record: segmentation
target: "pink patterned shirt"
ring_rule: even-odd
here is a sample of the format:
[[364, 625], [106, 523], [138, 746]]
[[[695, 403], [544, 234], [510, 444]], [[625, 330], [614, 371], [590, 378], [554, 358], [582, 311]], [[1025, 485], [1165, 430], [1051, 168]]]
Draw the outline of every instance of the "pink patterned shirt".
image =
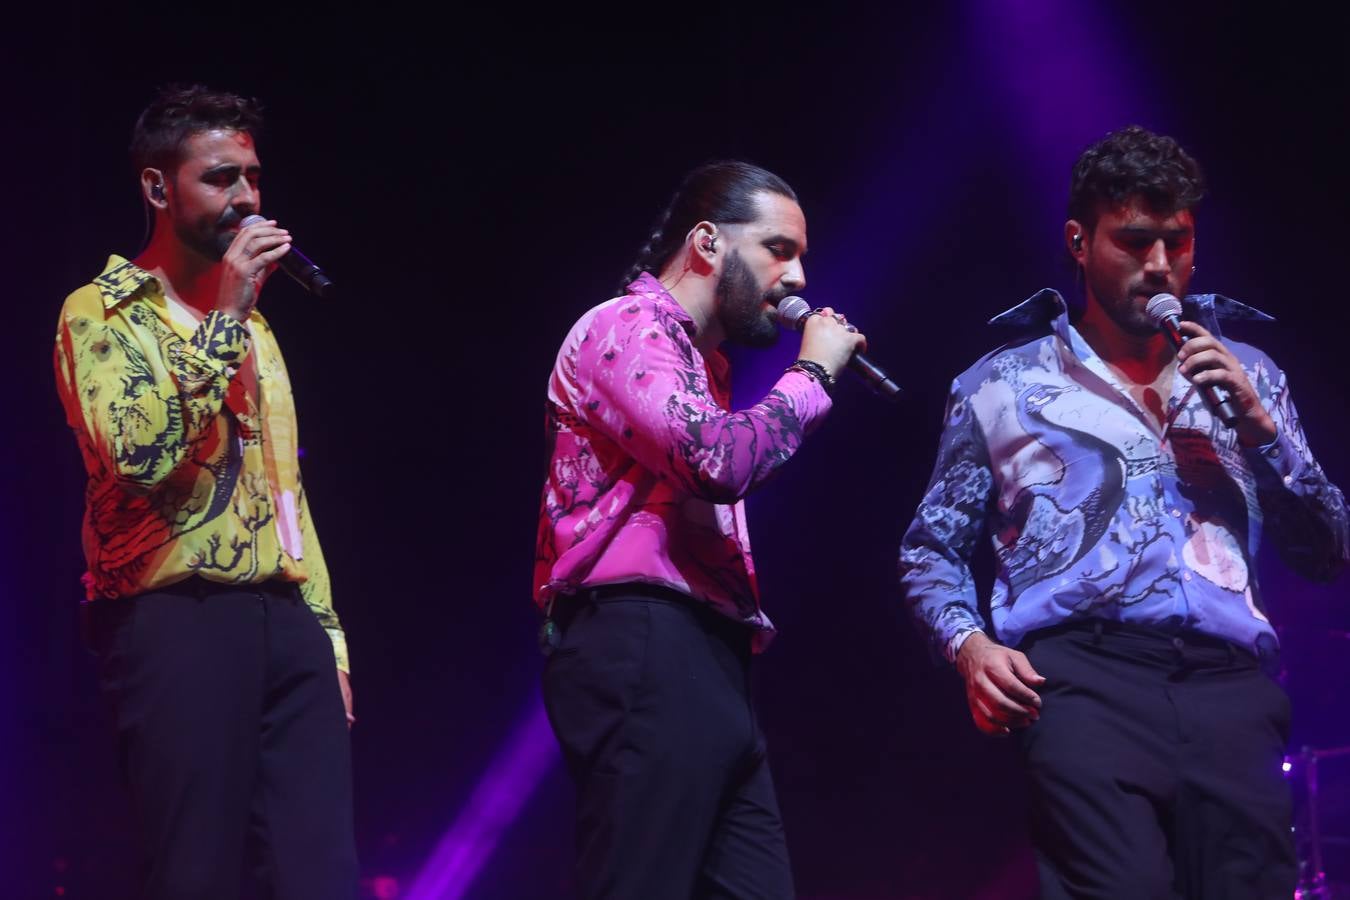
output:
[[742, 499], [772, 476], [828, 412], [831, 400], [817, 381], [795, 370], [785, 373], [761, 402], [741, 412], [730, 412], [730, 365], [720, 351], [705, 359], [692, 342], [696, 327], [688, 314], [652, 275], [644, 273], [629, 286], [630, 293], [593, 307], [573, 326], [558, 354], [549, 385], [546, 423], [550, 460], [542, 498], [534, 577], [535, 601], [542, 607], [557, 595], [606, 584], [639, 582], [675, 588], [756, 630], [756, 650], [762, 649], [774, 629], [761, 610]]

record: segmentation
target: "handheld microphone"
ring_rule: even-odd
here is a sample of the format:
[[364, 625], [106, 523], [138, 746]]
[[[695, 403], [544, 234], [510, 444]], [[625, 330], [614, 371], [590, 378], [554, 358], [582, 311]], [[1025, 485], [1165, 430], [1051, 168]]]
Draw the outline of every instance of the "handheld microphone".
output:
[[[878, 366], [861, 353], [855, 352], [850, 358], [848, 364], [850, 369], [861, 377], [878, 394], [889, 401], [894, 402], [898, 400], [902, 392], [900, 387]], [[788, 329], [799, 331], [803, 329], [808, 318], [814, 314], [810, 305], [800, 296], [788, 296], [778, 302], [776, 316], [779, 324]]]
[[[327, 299], [333, 294], [334, 284], [325, 273], [292, 243], [289, 251], [278, 260], [278, 266], [307, 290], [321, 298]], [[240, 228], [267, 221], [263, 216], [254, 214], [246, 217], [240, 223]]]
[[[1179, 330], [1183, 304], [1171, 293], [1159, 293], [1150, 298], [1145, 309], [1146, 314], [1157, 328], [1166, 335], [1175, 348], [1179, 349], [1189, 338]], [[1212, 411], [1225, 425], [1232, 427], [1239, 417], [1230, 397], [1224, 389], [1211, 385], [1197, 386], [1198, 391]]]

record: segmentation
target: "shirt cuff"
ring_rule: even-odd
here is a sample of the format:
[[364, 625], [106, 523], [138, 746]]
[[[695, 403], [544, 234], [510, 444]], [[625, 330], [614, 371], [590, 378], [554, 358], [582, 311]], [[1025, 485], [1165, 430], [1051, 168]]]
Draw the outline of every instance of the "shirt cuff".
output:
[[199, 352], [198, 356], [219, 366], [222, 370], [226, 367], [238, 367], [247, 355], [249, 348], [249, 332], [243, 323], [217, 310], [211, 310], [191, 338], [192, 344]]
[[351, 671], [345, 634], [340, 628], [327, 628], [326, 631], [333, 646], [336, 667], [349, 675]]
[[1260, 481], [1263, 470], [1274, 475], [1286, 489], [1291, 488], [1296, 481], [1304, 461], [1298, 449], [1288, 439], [1283, 429], [1278, 429], [1276, 437], [1270, 442], [1260, 446], [1243, 448], [1255, 473]]
[[774, 389], [787, 398], [797, 415], [803, 429], [803, 433], [809, 433], [814, 426], [819, 423], [832, 407], [832, 399], [821, 384], [808, 374], [796, 369], [789, 369], [776, 382]]
[[959, 653], [966, 640], [979, 631], [979, 629], [969, 629], [959, 632], [949, 640], [945, 649], [945, 654], [948, 661], [954, 664]]

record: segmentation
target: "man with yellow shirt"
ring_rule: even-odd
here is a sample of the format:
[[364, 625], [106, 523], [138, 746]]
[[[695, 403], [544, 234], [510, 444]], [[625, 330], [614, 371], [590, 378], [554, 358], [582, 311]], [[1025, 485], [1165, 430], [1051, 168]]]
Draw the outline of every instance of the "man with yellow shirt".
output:
[[149, 244], [133, 262], [113, 255], [102, 275], [67, 297], [59, 319], [55, 355], [58, 390], [89, 475], [83, 531], [89, 635], [99, 659], [100, 687], [113, 707], [122, 772], [132, 795], [144, 842], [145, 898], [238, 898], [245, 855], [251, 856], [277, 900], [354, 898], [357, 889], [348, 728], [352, 720], [345, 636], [332, 605], [328, 575], [300, 478], [295, 413], [285, 365], [271, 328], [254, 307], [263, 283], [290, 248], [290, 235], [271, 220], [240, 229], [242, 219], [258, 212], [260, 167], [254, 141], [262, 121], [255, 101], [193, 86], [167, 89], [143, 112], [134, 129], [131, 153], [154, 224]]

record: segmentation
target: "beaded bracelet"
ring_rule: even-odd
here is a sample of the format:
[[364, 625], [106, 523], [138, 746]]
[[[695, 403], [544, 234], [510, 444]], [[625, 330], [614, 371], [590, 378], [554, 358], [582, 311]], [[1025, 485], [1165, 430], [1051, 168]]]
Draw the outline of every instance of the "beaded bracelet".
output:
[[821, 364], [812, 360], [798, 359], [785, 371], [791, 371], [795, 370], [801, 372], [819, 383], [828, 393], [832, 393], [837, 383], [835, 378], [831, 376]]

